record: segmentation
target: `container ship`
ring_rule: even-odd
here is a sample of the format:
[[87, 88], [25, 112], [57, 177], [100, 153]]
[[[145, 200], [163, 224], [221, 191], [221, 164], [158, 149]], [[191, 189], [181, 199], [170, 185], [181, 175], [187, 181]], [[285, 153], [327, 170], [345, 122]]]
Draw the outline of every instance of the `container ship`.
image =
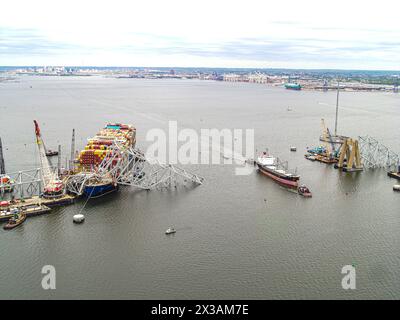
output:
[[78, 171], [91, 171], [97, 168], [106, 156], [112, 151], [111, 147], [115, 141], [117, 143], [122, 147], [130, 148], [135, 146], [136, 140], [136, 129], [131, 125], [117, 123], [113, 125], [109, 123], [93, 137], [88, 139], [88, 142], [84, 149], [80, 153], [78, 157]]
[[288, 188], [298, 190], [298, 183], [300, 176], [290, 173], [280, 166], [278, 159], [272, 156], [267, 155], [264, 151], [263, 154], [257, 159], [256, 163], [261, 173], [271, 178], [281, 185]]
[[[88, 142], [84, 149], [80, 153], [77, 160], [78, 164], [77, 172], [91, 172], [95, 171], [107, 155], [111, 155], [113, 143], [118, 143], [119, 147], [126, 148], [134, 147], [136, 143], [136, 130], [132, 125], [117, 123], [109, 123], [93, 137], [88, 139]], [[111, 177], [100, 180], [95, 179], [87, 184], [83, 192], [87, 197], [94, 198], [114, 191], [119, 187]]]

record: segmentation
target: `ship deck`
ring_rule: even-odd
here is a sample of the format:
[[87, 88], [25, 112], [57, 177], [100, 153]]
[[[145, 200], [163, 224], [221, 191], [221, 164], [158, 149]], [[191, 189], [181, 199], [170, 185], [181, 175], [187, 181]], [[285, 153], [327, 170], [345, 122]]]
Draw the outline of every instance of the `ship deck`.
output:
[[[12, 206], [14, 207], [21, 208], [25, 208], [24, 213], [25, 213], [27, 217], [39, 215], [47, 213], [48, 213], [52, 210], [48, 206], [41, 204], [43, 205], [36, 205]], [[0, 222], [7, 221], [14, 215], [10, 213], [8, 214], [0, 214]]]
[[37, 205], [44, 205], [50, 207], [72, 204], [74, 202], [75, 198], [74, 196], [67, 194], [66, 194], [56, 198], [50, 198], [48, 199], [37, 196], [30, 197], [23, 200], [21, 199], [17, 199], [13, 205], [18, 207], [22, 206]]

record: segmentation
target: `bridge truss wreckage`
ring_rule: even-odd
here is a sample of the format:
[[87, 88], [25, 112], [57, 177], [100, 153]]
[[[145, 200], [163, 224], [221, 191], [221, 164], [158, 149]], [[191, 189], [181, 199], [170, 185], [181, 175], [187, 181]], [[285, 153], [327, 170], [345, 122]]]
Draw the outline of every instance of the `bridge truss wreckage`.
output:
[[400, 162], [400, 158], [399, 155], [392, 151], [387, 147], [380, 143], [375, 139], [369, 136], [360, 136], [359, 139], [360, 151], [361, 157], [364, 167], [368, 169], [383, 168], [388, 168], [398, 166]]
[[[36, 169], [21, 171], [13, 173], [5, 174], [6, 173], [0, 174], [0, 200], [6, 192], [10, 192], [14, 194], [18, 194], [20, 198], [24, 198], [24, 196], [40, 195], [43, 183], [42, 181], [41, 168]], [[8, 183], [3, 183], [7, 179]]]
[[[67, 192], [74, 194], [78, 196], [82, 195], [86, 185], [94, 180], [100, 180], [107, 177], [112, 177], [116, 184], [130, 186], [146, 190], [170, 188], [188, 184], [201, 185], [204, 179], [197, 175], [174, 165], [168, 164], [162, 164], [156, 160], [147, 158], [139, 149], [133, 148], [125, 148], [115, 144], [110, 149], [109, 153], [95, 170], [78, 172], [73, 174], [69, 172], [60, 176]], [[4, 172], [0, 173], [0, 200], [8, 193], [17, 198], [21, 199], [35, 195], [40, 196], [43, 191], [43, 176], [41, 167], [36, 169], [27, 170], [6, 174]], [[51, 167], [49, 170], [56, 172], [59, 168]]]
[[68, 177], [66, 183], [67, 190], [77, 195], [82, 195], [85, 186], [90, 180], [108, 177], [112, 177], [114, 181], [120, 185], [130, 186], [146, 190], [167, 188], [176, 187], [181, 184], [187, 185], [189, 183], [197, 185], [201, 185], [204, 179], [197, 175], [171, 164], [162, 164], [157, 160], [146, 157], [139, 149], [133, 148], [126, 148], [114, 143], [108, 154], [103, 160], [95, 171], [77, 173]]

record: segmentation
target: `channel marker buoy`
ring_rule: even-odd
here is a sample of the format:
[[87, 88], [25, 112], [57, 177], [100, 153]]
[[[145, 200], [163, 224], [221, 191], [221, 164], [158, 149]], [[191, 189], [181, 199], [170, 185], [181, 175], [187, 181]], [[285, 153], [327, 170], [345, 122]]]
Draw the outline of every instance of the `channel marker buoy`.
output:
[[77, 214], [73, 216], [73, 222], [76, 223], [81, 223], [85, 220], [85, 216], [82, 214]]

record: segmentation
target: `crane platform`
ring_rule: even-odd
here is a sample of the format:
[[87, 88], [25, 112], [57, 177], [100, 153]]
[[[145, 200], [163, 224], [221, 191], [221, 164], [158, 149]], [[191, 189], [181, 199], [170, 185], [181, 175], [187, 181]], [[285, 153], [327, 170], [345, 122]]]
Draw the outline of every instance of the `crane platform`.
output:
[[46, 198], [37, 196], [29, 197], [31, 198], [21, 199], [15, 200], [15, 204], [18, 205], [24, 206], [29, 205], [44, 205], [50, 207], [62, 206], [74, 203], [76, 197], [68, 194], [66, 194], [57, 197], [51, 198]]

